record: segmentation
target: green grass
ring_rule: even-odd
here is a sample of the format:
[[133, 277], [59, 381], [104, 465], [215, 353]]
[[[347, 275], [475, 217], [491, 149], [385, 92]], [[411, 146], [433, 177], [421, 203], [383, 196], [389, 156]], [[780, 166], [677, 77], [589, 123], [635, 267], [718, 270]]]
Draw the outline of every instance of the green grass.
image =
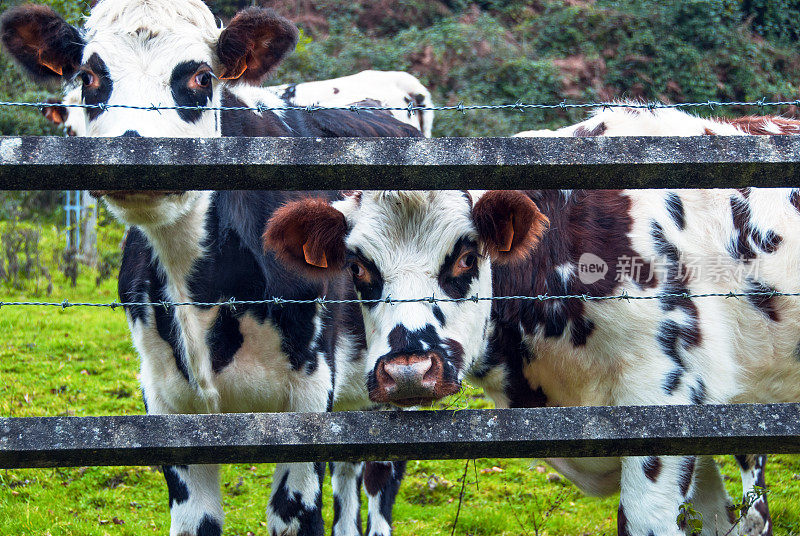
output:
[[[100, 415], [144, 413], [137, 381], [138, 359], [130, 343], [123, 311], [88, 308], [3, 307], [0, 311], [0, 415], [7, 416]], [[169, 521], [166, 487], [159, 470], [149, 467], [93, 467], [76, 469], [0, 470], [0, 535], [123, 535], [168, 534]], [[479, 459], [469, 465], [456, 535], [469, 535], [572, 535], [616, 534], [616, 497], [601, 499], [585, 497], [566, 481], [552, 481], [551, 470], [536, 460]], [[395, 510], [395, 535], [450, 535], [458, 506], [465, 461], [411, 461]], [[273, 468], [272, 464], [224, 466], [221, 473], [228, 535], [267, 535], [265, 512]], [[769, 463], [768, 477], [770, 506], [776, 522], [776, 535], [800, 534], [800, 458], [796, 456], [772, 456]], [[84, 271], [72, 289], [53, 266], [53, 302], [67, 297], [72, 301], [112, 301], [116, 298], [115, 281], [105, 281], [97, 288], [93, 271]], [[742, 492], [738, 472], [731, 457], [720, 457], [729, 490], [735, 498]], [[477, 389], [469, 389], [463, 396], [446, 402], [451, 407], [491, 407]], [[102, 246], [108, 250], [118, 247], [120, 230], [112, 228], [101, 236]], [[325, 521], [329, 531], [332, 512], [329, 481], [325, 481]], [[42, 248], [57, 244], [56, 229], [43, 230]], [[27, 297], [24, 292], [6, 288], [2, 290], [2, 300]]]

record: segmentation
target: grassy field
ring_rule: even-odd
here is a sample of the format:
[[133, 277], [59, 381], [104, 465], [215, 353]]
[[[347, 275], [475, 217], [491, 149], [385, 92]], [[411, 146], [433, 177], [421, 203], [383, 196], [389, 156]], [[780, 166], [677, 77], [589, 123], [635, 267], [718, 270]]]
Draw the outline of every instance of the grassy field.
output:
[[[128, 337], [124, 314], [118, 310], [83, 308], [7, 307], [0, 309], [0, 415], [5, 416], [101, 415], [144, 413], [137, 382], [138, 361]], [[0, 471], [0, 535], [122, 535], [167, 534], [169, 525], [166, 486], [158, 469], [151, 467], [84, 468]], [[538, 460], [479, 459], [467, 469], [463, 502], [455, 533], [461, 535], [591, 535], [616, 533], [616, 497], [601, 499], [585, 497]], [[411, 461], [395, 510], [395, 535], [450, 535], [456, 514], [465, 468], [464, 460], [446, 461]], [[267, 535], [265, 512], [273, 467], [267, 464], [225, 466], [221, 475], [226, 516], [226, 535]], [[800, 534], [800, 459], [796, 456], [773, 456], [768, 465], [769, 498], [776, 525], [775, 535]], [[115, 281], [106, 281], [97, 286], [92, 270], [82, 271], [75, 289], [52, 267], [53, 293], [49, 301], [115, 301]], [[730, 457], [720, 457], [729, 490], [736, 498], [741, 492], [738, 473]], [[470, 389], [466, 396], [449, 403], [474, 407], [490, 406], [478, 390]], [[1, 300], [31, 298], [31, 290], [2, 287]], [[106, 248], [117, 247], [121, 231], [112, 228], [100, 236]], [[325, 524], [330, 527], [332, 512], [329, 481], [325, 483]], [[43, 229], [42, 249], [57, 243], [55, 228]]]

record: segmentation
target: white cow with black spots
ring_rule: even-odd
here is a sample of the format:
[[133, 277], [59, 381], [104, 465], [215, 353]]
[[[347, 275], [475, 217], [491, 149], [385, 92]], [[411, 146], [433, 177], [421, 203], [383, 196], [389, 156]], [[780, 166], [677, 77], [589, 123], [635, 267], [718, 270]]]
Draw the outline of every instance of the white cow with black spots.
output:
[[[148, 413], [317, 411], [374, 407], [365, 390], [363, 327], [357, 314], [333, 313], [315, 304], [284, 308], [268, 305], [223, 306], [228, 299], [259, 300], [273, 296], [310, 300], [335, 293], [290, 272], [263, 250], [259, 239], [266, 219], [283, 203], [302, 196], [303, 192], [96, 191], [117, 218], [132, 226], [125, 245], [118, 287], [123, 302], [201, 302], [221, 305], [169, 307], [129, 306], [125, 308], [133, 341], [141, 357], [141, 384]], [[256, 86], [294, 46], [298, 31], [289, 21], [266, 9], [250, 8], [238, 13], [225, 28], [218, 27], [207, 6], [200, 0], [103, 0], [95, 5], [82, 30], [68, 25], [48, 7], [27, 4], [7, 11], [2, 17], [0, 35], [7, 51], [34, 77], [41, 80], [60, 80], [68, 87], [80, 86], [80, 103], [98, 106], [85, 110], [86, 136], [220, 137], [224, 136], [420, 136], [420, 131], [382, 111], [299, 111], [203, 110], [205, 105], [232, 107], [283, 106], [284, 101], [270, 90]], [[278, 464], [267, 511], [269, 531], [275, 536], [322, 535], [321, 482], [325, 468], [319, 463]], [[224, 516], [216, 465], [165, 466], [173, 536], [216, 536], [221, 534]], [[368, 462], [363, 477], [369, 500], [368, 534], [387, 536], [391, 530], [391, 507], [405, 465]], [[361, 534], [359, 513], [361, 464], [332, 463], [334, 495], [334, 536]], [[184, 106], [189, 109], [146, 110], [153, 105]], [[337, 198], [336, 192], [327, 192], [326, 199]]]
[[[674, 190], [450, 192], [355, 192], [325, 210], [308, 211], [310, 200], [292, 202], [276, 212], [265, 233], [265, 244], [293, 266], [321, 279], [349, 269], [357, 295], [368, 299], [469, 296], [566, 294], [650, 296], [654, 299], [631, 301], [495, 301], [490, 309], [484, 302], [371, 304], [361, 308], [368, 335], [369, 396], [376, 401], [407, 405], [431, 401], [456, 392], [465, 376], [482, 386], [499, 407], [532, 407], [548, 405], [650, 405], [800, 401], [800, 299], [768, 295], [770, 291], [800, 291], [800, 189], [745, 189], [737, 190]], [[734, 512], [713, 459], [706, 456], [655, 456], [551, 461], [586, 492], [605, 495], [621, 488], [618, 525], [620, 536], [677, 536], [685, 531], [677, 522], [680, 505], [689, 500], [703, 516], [703, 535], [725, 534], [734, 522]], [[674, 110], [615, 109], [599, 112], [588, 121], [557, 131], [554, 135], [737, 135], [796, 131], [797, 122], [776, 118], [746, 118], [735, 121], [702, 119]], [[752, 506], [740, 528], [742, 534], [767, 536], [773, 530], [763, 497]], [[757, 484], [762, 459], [740, 455], [746, 492]], [[674, 296], [708, 292], [766, 292], [739, 300], [719, 298], [691, 299]], [[337, 259], [323, 268], [304, 255], [298, 244], [307, 244], [317, 258]], [[585, 267], [600, 264], [599, 276]]]
[[[332, 79], [274, 86], [268, 87], [286, 101], [303, 106], [321, 105], [326, 106], [346, 106], [365, 99], [372, 99], [387, 107], [398, 108], [419, 107], [432, 108], [433, 104], [429, 90], [415, 77], [409, 73], [398, 71], [387, 71], [367, 70], [351, 75]], [[425, 137], [431, 137], [434, 115], [434, 111], [429, 109], [410, 112], [403, 110], [391, 110], [392, 115], [400, 121], [405, 122], [419, 129]]]

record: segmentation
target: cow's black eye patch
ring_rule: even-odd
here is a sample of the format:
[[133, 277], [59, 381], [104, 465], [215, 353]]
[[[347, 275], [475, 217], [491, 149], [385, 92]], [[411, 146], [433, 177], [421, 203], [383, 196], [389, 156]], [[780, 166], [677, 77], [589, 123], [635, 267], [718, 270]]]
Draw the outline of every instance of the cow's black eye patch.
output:
[[[173, 97], [177, 106], [204, 106], [208, 104], [212, 95], [212, 86], [210, 82], [211, 70], [204, 62], [188, 61], [177, 64], [172, 72], [170, 84]], [[185, 122], [194, 123], [200, 119], [202, 111], [198, 110], [178, 109], [178, 114]], [[209, 82], [205, 84], [206, 76]]]
[[[113, 87], [113, 83], [110, 77], [108, 69], [105, 63], [97, 53], [93, 53], [78, 73], [78, 77], [82, 80], [82, 97], [85, 104], [99, 105], [107, 103], [110, 97]], [[89, 121], [96, 119], [104, 111], [100, 108], [87, 108], [86, 111]]]
[[465, 298], [473, 281], [478, 275], [478, 247], [476, 241], [464, 235], [456, 242], [451, 253], [447, 255], [440, 269], [438, 277], [439, 284], [443, 291], [451, 298]]
[[[361, 299], [366, 300], [377, 300], [381, 298], [383, 290], [383, 279], [380, 271], [374, 263], [366, 258], [359, 250], [354, 251], [348, 251], [346, 259], [347, 263], [358, 263], [359, 267], [367, 272], [366, 277], [356, 277], [354, 272], [353, 278], [355, 287]], [[370, 308], [376, 304], [366, 304]]]

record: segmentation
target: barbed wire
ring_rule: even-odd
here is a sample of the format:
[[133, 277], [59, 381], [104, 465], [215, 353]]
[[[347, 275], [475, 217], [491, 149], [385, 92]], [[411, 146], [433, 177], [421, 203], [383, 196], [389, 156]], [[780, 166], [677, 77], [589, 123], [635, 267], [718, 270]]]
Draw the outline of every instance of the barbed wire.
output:
[[209, 111], [252, 111], [256, 112], [275, 111], [305, 111], [310, 113], [321, 110], [337, 110], [358, 112], [363, 111], [406, 111], [410, 113], [421, 111], [457, 111], [462, 113], [478, 110], [509, 110], [522, 112], [532, 109], [583, 109], [592, 108], [602, 109], [623, 108], [646, 109], [671, 109], [707, 107], [712, 110], [717, 107], [758, 107], [762, 109], [766, 107], [795, 106], [800, 107], [800, 100], [770, 101], [763, 98], [757, 101], [714, 101], [678, 103], [644, 102], [640, 103], [614, 102], [568, 103], [564, 101], [557, 103], [527, 103], [520, 101], [502, 104], [476, 104], [468, 105], [461, 102], [455, 105], [427, 106], [411, 103], [407, 106], [392, 106], [372, 105], [368, 106], [352, 105], [335, 106], [313, 105], [294, 105], [288, 104], [280, 106], [259, 105], [255, 106], [196, 106], [174, 105], [135, 105], [102, 103], [96, 104], [49, 102], [0, 101], [0, 106], [30, 107], [40, 109], [47, 107], [58, 106], [69, 108], [98, 109], [103, 111], [114, 108], [157, 111], [166, 110]]
[[749, 298], [800, 297], [800, 292], [760, 291], [746, 292], [678, 293], [663, 293], [652, 295], [631, 295], [626, 292], [620, 294], [604, 296], [596, 296], [587, 294], [553, 295], [544, 294], [532, 296], [519, 295], [509, 296], [492, 296], [484, 297], [476, 295], [461, 298], [429, 297], [398, 299], [389, 297], [381, 299], [332, 299], [325, 297], [310, 299], [296, 299], [275, 297], [259, 300], [239, 300], [234, 298], [217, 302], [170, 301], [114, 302], [103, 303], [87, 302], [71, 302], [66, 299], [60, 302], [0, 301], [0, 307], [33, 306], [58, 307], [64, 309], [76, 307], [116, 308], [123, 307], [162, 307], [166, 308], [184, 306], [208, 307], [225, 306], [235, 310], [236, 306], [259, 305], [272, 305], [276, 306], [313, 304], [325, 306], [330, 305], [355, 304], [365, 305], [384, 304], [394, 305], [406, 303], [458, 303], [492, 301], [510, 301], [515, 300], [541, 302], [560, 300], [578, 300], [586, 302], [593, 301], [687, 299], [719, 297], [729, 299]]

